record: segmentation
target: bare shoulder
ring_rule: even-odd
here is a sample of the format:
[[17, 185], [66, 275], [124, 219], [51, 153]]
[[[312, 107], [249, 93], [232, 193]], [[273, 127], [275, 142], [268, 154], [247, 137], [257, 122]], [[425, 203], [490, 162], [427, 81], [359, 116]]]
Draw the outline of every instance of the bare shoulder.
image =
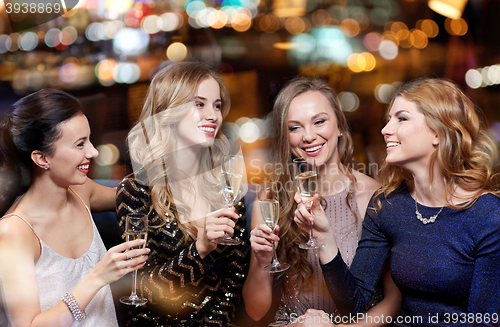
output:
[[34, 232], [28, 224], [16, 215], [3, 217], [0, 221], [0, 251], [6, 250], [10, 251], [28, 251], [33, 253], [33, 256], [39, 249], [39, 242], [37, 237]]
[[357, 180], [355, 190], [356, 196], [367, 196], [371, 197], [375, 191], [379, 188], [380, 188], [381, 184], [377, 181], [370, 177], [364, 174], [354, 170], [354, 174]]
[[71, 188], [87, 203], [88, 203], [91, 195], [95, 187], [96, 183], [91, 180], [92, 179], [87, 178], [87, 180], [84, 184], [78, 185], [72, 185]]
[[371, 198], [375, 191], [380, 188], [381, 184], [372, 178], [355, 170], [354, 174], [356, 178], [355, 193], [356, 198], [358, 205], [359, 210], [361, 215], [364, 216], [366, 209]]

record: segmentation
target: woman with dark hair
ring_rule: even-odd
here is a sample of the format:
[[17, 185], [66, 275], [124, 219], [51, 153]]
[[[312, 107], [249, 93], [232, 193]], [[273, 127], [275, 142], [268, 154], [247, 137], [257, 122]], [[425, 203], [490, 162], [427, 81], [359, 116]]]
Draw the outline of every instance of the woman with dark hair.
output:
[[[307, 314], [319, 316], [316, 322], [322, 321], [333, 322], [337, 311], [334, 301], [328, 293], [315, 250], [300, 249], [299, 244], [306, 242], [309, 236], [307, 232], [301, 229], [294, 220], [294, 213], [297, 207], [293, 197], [296, 191], [293, 183], [292, 160], [301, 157], [316, 164], [318, 173], [317, 180], [317, 189], [327, 207], [328, 223], [339, 240], [341, 251], [347, 259], [348, 266], [352, 261], [361, 233], [362, 222], [370, 197], [380, 185], [374, 180], [355, 169], [353, 155], [353, 145], [347, 122], [335, 91], [324, 81], [318, 78], [297, 77], [290, 81], [280, 92], [275, 101], [272, 114], [273, 128], [276, 134], [274, 141], [274, 170], [271, 179], [280, 185], [279, 200], [280, 206], [279, 227], [273, 232], [265, 225], [257, 210], [253, 209], [251, 238], [252, 246], [252, 255], [249, 273], [243, 292], [247, 314], [255, 320], [261, 320], [264, 316], [277, 310], [273, 320], [275, 324], [306, 321], [306, 317], [298, 317]], [[401, 296], [387, 273], [384, 277], [385, 298], [382, 303], [372, 308], [369, 313], [371, 316], [391, 315], [397, 312]], [[284, 272], [272, 275], [264, 271], [263, 267], [270, 263], [272, 250], [271, 242], [275, 242], [279, 238], [277, 249], [279, 262], [290, 262], [290, 268]], [[278, 305], [271, 303], [271, 293], [274, 298], [279, 298]], [[363, 319], [359, 319], [360, 323], [368, 322]]]
[[498, 326], [500, 307], [500, 200], [497, 196], [498, 185], [493, 169], [494, 160], [497, 155], [496, 145], [486, 132], [473, 104], [453, 82], [443, 79], [418, 79], [405, 84], [398, 90], [389, 105], [386, 124], [382, 131], [387, 147], [385, 162], [380, 172], [383, 187], [374, 194], [372, 207], [367, 210], [363, 232], [354, 260], [349, 271], [337, 247], [336, 238], [316, 197], [311, 214], [301, 203], [294, 219], [305, 229], [313, 220], [315, 237], [328, 245], [319, 250], [319, 257], [328, 288], [341, 314], [346, 315], [364, 311], [389, 255], [391, 275], [402, 294], [402, 304], [398, 319], [393, 322], [399, 326], [416, 325], [427, 326], [459, 325], [463, 326], [490, 325]]
[[0, 221], [0, 272], [11, 326], [107, 326], [114, 327], [118, 325], [109, 283], [117, 280], [127, 273], [143, 267], [148, 249], [125, 251], [141, 244], [141, 241], [127, 242], [114, 247], [107, 252], [90, 214], [90, 209], [101, 211], [114, 209], [114, 189], [98, 185], [87, 177], [90, 161], [99, 154], [90, 141], [90, 127], [77, 99], [62, 91], [45, 89], [26, 96], [14, 104], [14, 110], [1, 127], [0, 161], [1, 165], [0, 174], [2, 189], [1, 207], [3, 216]]
[[[147, 246], [152, 250], [144, 269], [139, 271], [138, 292], [148, 299], [147, 305], [132, 308], [128, 326], [233, 326], [237, 307], [241, 298], [241, 290], [248, 269], [249, 249], [248, 235], [246, 231], [246, 213], [243, 200], [236, 202], [235, 207], [226, 208], [221, 185], [221, 167], [222, 155], [229, 153], [229, 142], [220, 130], [223, 118], [228, 113], [230, 106], [229, 93], [221, 77], [205, 64], [194, 62], [183, 62], [168, 66], [159, 71], [152, 79], [140, 118], [129, 134], [128, 144], [135, 171], [119, 184], [117, 195], [118, 216], [122, 225], [126, 215], [131, 212], [143, 212], [148, 215], [149, 225]], [[225, 231], [240, 241], [240, 245], [217, 245], [217, 241], [224, 236]]]

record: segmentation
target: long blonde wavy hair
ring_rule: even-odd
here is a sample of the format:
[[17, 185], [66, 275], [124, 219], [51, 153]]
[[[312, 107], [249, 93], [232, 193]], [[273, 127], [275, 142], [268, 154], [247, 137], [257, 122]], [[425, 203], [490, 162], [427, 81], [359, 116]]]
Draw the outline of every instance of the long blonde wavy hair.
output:
[[[211, 77], [217, 81], [220, 87], [223, 117], [227, 114], [230, 108], [230, 100], [229, 93], [221, 77], [206, 64], [195, 62], [183, 62], [169, 65], [158, 72], [153, 78], [147, 92], [147, 96], [140, 116], [138, 121], [129, 134], [127, 139], [132, 160], [136, 167], [144, 168], [151, 191], [152, 207], [161, 219], [163, 223], [155, 227], [160, 227], [168, 221], [167, 214], [176, 219], [180, 217], [190, 217], [191, 209], [180, 197], [176, 197], [176, 201], [168, 184], [177, 181], [185, 180], [188, 176], [178, 169], [176, 161], [172, 156], [177, 150], [178, 123], [192, 109], [199, 84], [204, 80]], [[219, 132], [212, 147], [202, 149], [200, 160], [200, 171], [205, 172], [213, 172], [203, 174], [203, 181], [200, 192], [212, 205], [222, 206], [222, 199], [220, 191], [220, 178], [213, 168], [220, 165], [222, 155], [228, 152], [229, 143], [224, 135]], [[184, 241], [197, 237], [197, 229], [190, 224], [178, 223], [179, 227], [183, 233]], [[190, 190], [194, 192], [191, 184]]]
[[[483, 192], [496, 192], [498, 185], [498, 180], [493, 168], [498, 155], [496, 145], [490, 136], [488, 136], [474, 104], [459, 88], [454, 82], [445, 79], [431, 78], [424, 78], [411, 81], [401, 86], [399, 90], [395, 93], [388, 107], [388, 113], [397, 97], [403, 97], [407, 100], [415, 103], [418, 109], [424, 116], [427, 124], [439, 137], [439, 144], [431, 159], [429, 169], [430, 180], [433, 180], [433, 167], [437, 161], [444, 177], [444, 182], [450, 198], [453, 193], [453, 186], [459, 186], [466, 190], [475, 192], [474, 198], [462, 205], [453, 205], [449, 198], [445, 204], [453, 208], [466, 208], [473, 204]], [[397, 166], [383, 163], [379, 174], [383, 187], [375, 192], [375, 198], [374, 208], [378, 210], [382, 207], [381, 201], [377, 196], [384, 194], [386, 198], [401, 185], [404, 180], [412, 181], [413, 177], [409, 172]]]
[[[279, 277], [286, 278], [291, 287], [294, 287], [297, 292], [304, 287], [310, 287], [312, 283], [312, 266], [307, 259], [307, 252], [299, 248], [298, 244], [306, 242], [308, 238], [308, 233], [302, 230], [294, 221], [294, 212], [297, 206], [294, 200], [295, 189], [285, 186], [293, 184], [292, 161], [294, 157], [291, 151], [290, 144], [288, 121], [288, 115], [290, 104], [294, 98], [306, 92], [317, 91], [324, 95], [331, 105], [337, 119], [338, 129], [343, 135], [339, 138], [337, 148], [341, 164], [345, 166], [345, 172], [354, 185], [356, 180], [352, 171], [353, 155], [353, 144], [346, 119], [343, 113], [335, 91], [326, 82], [319, 78], [295, 77], [279, 93], [274, 104], [272, 115], [273, 130], [276, 134], [273, 143], [274, 152], [273, 159], [274, 170], [271, 179], [281, 185], [279, 193], [280, 211], [279, 223], [280, 229], [280, 240], [277, 251], [280, 260], [287, 261], [294, 260], [294, 264]], [[346, 202], [350, 208], [349, 200], [352, 196], [354, 190], [350, 190]]]

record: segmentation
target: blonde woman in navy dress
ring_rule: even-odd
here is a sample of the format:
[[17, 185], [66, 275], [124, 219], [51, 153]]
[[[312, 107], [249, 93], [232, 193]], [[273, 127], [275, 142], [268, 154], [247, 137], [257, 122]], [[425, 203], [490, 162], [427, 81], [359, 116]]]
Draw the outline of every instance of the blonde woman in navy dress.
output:
[[[1, 126], [0, 161], [1, 195], [0, 246], [0, 273], [7, 306], [10, 325], [15, 327], [36, 326], [64, 326], [114, 327], [118, 326], [111, 290], [108, 284], [143, 266], [149, 249], [124, 251], [140, 244], [140, 240], [121, 244], [112, 248], [107, 253], [90, 213], [90, 209], [101, 211], [114, 209], [114, 189], [101, 186], [87, 178], [90, 160], [99, 154], [90, 141], [90, 129], [87, 119], [81, 110], [78, 100], [65, 92], [54, 90], [42, 90], [25, 97], [14, 104], [14, 111]], [[12, 204], [18, 195], [20, 199]]]
[[391, 276], [402, 293], [402, 304], [398, 319], [393, 322], [398, 326], [418, 325], [423, 326], [499, 326], [500, 305], [500, 199], [495, 195], [499, 186], [492, 167], [497, 154], [495, 142], [487, 135], [473, 104], [453, 82], [443, 79], [419, 79], [405, 84], [396, 93], [389, 106], [386, 126], [381, 130], [388, 148], [385, 163], [380, 172], [383, 186], [373, 197], [373, 208], [369, 208], [363, 224], [363, 233], [352, 266], [348, 269], [337, 247], [337, 241], [316, 198], [311, 215], [301, 203], [294, 219], [304, 228], [313, 220], [316, 238], [327, 245], [319, 251], [321, 266], [328, 288], [341, 314], [347, 315], [363, 311], [383, 270], [384, 263], [389, 255]]

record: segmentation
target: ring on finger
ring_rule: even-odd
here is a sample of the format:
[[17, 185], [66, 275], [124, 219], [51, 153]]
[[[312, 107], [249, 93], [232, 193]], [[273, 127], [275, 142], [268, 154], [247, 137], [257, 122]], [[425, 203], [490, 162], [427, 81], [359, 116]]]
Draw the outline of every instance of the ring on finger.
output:
[[124, 253], [126, 254], [126, 260], [130, 260], [129, 259], [128, 253]]

